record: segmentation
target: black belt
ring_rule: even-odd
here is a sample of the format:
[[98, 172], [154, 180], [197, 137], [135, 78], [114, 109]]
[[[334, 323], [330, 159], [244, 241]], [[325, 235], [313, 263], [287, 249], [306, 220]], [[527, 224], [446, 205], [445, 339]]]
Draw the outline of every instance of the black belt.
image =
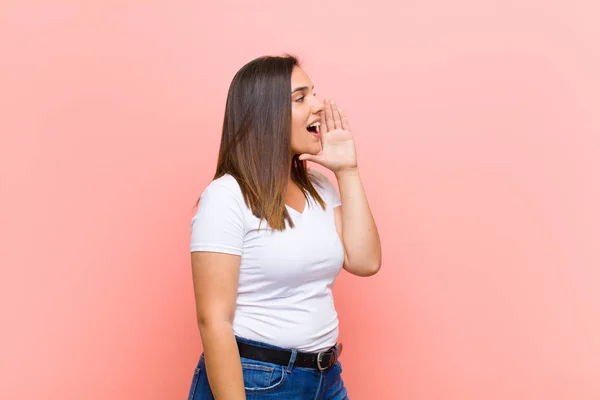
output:
[[[246, 358], [275, 364], [284, 366], [288, 366], [292, 353], [291, 351], [268, 348], [237, 341], [240, 356]], [[309, 353], [297, 352], [296, 359], [293, 366], [300, 367], [317, 369], [323, 371], [336, 364], [337, 360], [341, 353], [342, 345], [340, 344], [337, 349], [334, 347], [326, 351], [318, 353]]]

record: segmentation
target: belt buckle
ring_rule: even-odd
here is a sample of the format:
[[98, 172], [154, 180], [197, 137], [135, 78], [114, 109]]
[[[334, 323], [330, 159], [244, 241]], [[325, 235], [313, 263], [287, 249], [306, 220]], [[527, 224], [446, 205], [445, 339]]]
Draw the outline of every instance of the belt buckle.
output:
[[[324, 371], [326, 370], [336, 363], [337, 359], [336, 349], [331, 349], [333, 350], [326, 350], [328, 351], [318, 353], [317, 358], [317, 367], [319, 371]], [[330, 364], [324, 368], [321, 364], [323, 357], [326, 353], [331, 353]]]

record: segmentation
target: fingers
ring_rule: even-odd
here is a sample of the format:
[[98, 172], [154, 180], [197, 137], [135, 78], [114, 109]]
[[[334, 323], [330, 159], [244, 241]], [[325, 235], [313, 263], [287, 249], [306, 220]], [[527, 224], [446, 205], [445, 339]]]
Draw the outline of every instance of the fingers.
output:
[[338, 108], [335, 102], [330, 100], [326, 99], [324, 103], [325, 123], [321, 126], [325, 125], [325, 129], [323, 133], [336, 129], [342, 129], [349, 130], [349, 124], [347, 119], [345, 115], [342, 110]]
[[341, 119], [342, 129], [350, 131], [350, 126], [346, 116], [341, 108], [339, 111]]
[[330, 131], [336, 129], [333, 114], [331, 107], [331, 103], [330, 101], [326, 99], [325, 102], [324, 106], [325, 118], [325, 122], [327, 131]]
[[340, 114], [335, 102], [332, 101], [330, 104], [331, 111], [332, 111], [335, 129], [340, 129], [342, 128], [342, 124]]
[[321, 114], [321, 124], [319, 128], [319, 131], [321, 135], [322, 136], [328, 133], [329, 130], [327, 124], [327, 116], [326, 107], [325, 105], [326, 101], [324, 101], [324, 105]]

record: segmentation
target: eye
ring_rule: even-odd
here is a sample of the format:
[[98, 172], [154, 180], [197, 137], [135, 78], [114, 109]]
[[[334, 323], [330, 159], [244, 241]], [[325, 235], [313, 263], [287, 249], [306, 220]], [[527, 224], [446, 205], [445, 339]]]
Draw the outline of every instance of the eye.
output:
[[297, 102], [303, 102], [303, 101], [305, 97], [306, 96], [303, 96], [295, 100]]

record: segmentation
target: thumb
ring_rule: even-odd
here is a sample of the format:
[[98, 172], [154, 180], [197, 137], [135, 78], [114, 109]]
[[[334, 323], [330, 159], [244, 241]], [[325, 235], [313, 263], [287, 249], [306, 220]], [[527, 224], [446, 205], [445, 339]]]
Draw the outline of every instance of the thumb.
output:
[[299, 160], [303, 161], [306, 160], [318, 163], [320, 163], [323, 161], [323, 157], [319, 155], [306, 154], [302, 154], [299, 156]]

